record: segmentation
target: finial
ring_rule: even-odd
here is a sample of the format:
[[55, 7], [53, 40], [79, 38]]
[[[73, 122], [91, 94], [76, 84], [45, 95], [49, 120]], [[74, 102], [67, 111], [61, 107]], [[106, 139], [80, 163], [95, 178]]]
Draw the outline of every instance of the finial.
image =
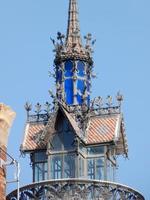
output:
[[120, 92], [120, 90], [117, 94], [116, 99], [117, 97], [118, 104], [120, 108], [123, 101], [123, 96]]
[[69, 4], [68, 19], [67, 35], [66, 40], [66, 46], [69, 47], [75, 47], [75, 46], [79, 47], [81, 46], [81, 42], [80, 29], [79, 24], [78, 15], [77, 0], [70, 0]]
[[26, 111], [27, 111], [27, 118], [29, 118], [29, 113], [32, 109], [32, 104], [31, 104], [28, 102], [26, 102], [24, 106]]

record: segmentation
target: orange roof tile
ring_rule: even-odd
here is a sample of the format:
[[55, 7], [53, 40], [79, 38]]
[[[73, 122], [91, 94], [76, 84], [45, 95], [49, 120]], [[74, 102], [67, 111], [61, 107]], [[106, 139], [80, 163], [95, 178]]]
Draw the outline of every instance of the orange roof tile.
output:
[[87, 144], [100, 143], [110, 142], [114, 140], [115, 140], [116, 136], [117, 136], [117, 132], [116, 132], [118, 128], [119, 123], [118, 123], [120, 119], [120, 115], [119, 114], [117, 115], [109, 115], [96, 117], [92, 117], [89, 122], [89, 125], [87, 131]]
[[[103, 115], [91, 117], [89, 120], [88, 125], [86, 132], [86, 138], [84, 139], [83, 137], [81, 138], [85, 144], [96, 144], [112, 142], [116, 142], [116, 145], [120, 140], [121, 144], [121, 152], [126, 148], [126, 144], [123, 144], [123, 142], [121, 142], [125, 140], [125, 134], [123, 133], [121, 128], [122, 124], [122, 115], [120, 114], [112, 114], [114, 115], [106, 114], [108, 115]], [[30, 151], [38, 149], [45, 149], [46, 147], [46, 143], [45, 146], [42, 142], [40, 145], [38, 141], [37, 143], [37, 138], [39, 138], [46, 126], [42, 123], [40, 122], [36, 122], [38, 123], [27, 123], [25, 130], [25, 133], [23, 143], [21, 147], [22, 152], [23, 151]], [[64, 113], [67, 118], [68, 118], [70, 123], [78, 136], [81, 137], [83, 134], [81, 130], [79, 128], [77, 123], [71, 115], [65, 111]], [[49, 132], [48, 134], [54, 134]], [[47, 137], [47, 136], [48, 135], [44, 136]]]
[[46, 147], [42, 144], [40, 144], [40, 145], [36, 143], [36, 137], [38, 137], [43, 130], [45, 126], [44, 125], [43, 123], [27, 123], [25, 129], [24, 137], [23, 142], [23, 144], [21, 146], [21, 150], [26, 151], [26, 150], [28, 151], [38, 149], [42, 149]]

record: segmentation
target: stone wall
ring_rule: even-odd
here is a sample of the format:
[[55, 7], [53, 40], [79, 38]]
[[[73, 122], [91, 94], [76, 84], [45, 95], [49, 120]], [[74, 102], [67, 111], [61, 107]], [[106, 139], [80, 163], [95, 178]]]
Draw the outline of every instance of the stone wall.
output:
[[9, 133], [10, 128], [12, 124], [13, 120], [15, 116], [15, 114], [9, 107], [5, 105], [0, 103], [0, 200], [5, 200], [6, 198], [6, 171], [5, 162], [7, 161], [7, 157], [6, 153], [7, 149], [7, 145]]

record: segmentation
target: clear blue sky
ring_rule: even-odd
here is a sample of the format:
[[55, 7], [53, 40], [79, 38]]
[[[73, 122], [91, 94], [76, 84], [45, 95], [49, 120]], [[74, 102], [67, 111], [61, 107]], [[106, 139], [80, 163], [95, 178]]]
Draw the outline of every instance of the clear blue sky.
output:
[[[123, 106], [123, 111], [126, 124], [126, 130], [129, 147], [129, 160], [120, 159], [117, 178], [119, 182], [126, 184], [139, 190], [145, 195], [146, 199], [150, 199], [150, 158], [149, 154], [150, 150], [150, 138], [149, 127], [150, 119], [149, 115], [150, 111], [149, 105], [150, 99], [150, 91], [149, 87], [150, 83], [150, 0], [87, 0], [79, 0], [81, 32], [83, 36], [90, 31], [97, 40], [95, 47], [94, 59], [95, 65], [95, 71], [98, 75], [98, 79], [93, 82], [92, 96], [101, 96], [105, 97], [109, 94], [115, 96], [118, 90], [121, 90], [125, 98]], [[0, 0], [0, 101], [9, 105], [16, 111], [17, 115], [10, 134], [8, 151], [16, 158], [19, 159], [22, 165], [21, 185], [28, 183], [30, 180], [30, 172], [31, 168], [24, 167], [27, 161], [19, 158], [19, 147], [22, 139], [26, 118], [26, 114], [24, 110], [24, 105], [27, 100], [35, 104], [39, 101], [42, 105], [49, 99], [48, 90], [54, 88], [53, 81], [48, 76], [48, 72], [53, 65], [53, 47], [49, 38], [56, 36], [57, 31], [66, 32], [67, 18], [68, 0], [12, 0]], [[9, 185], [8, 189], [9, 191], [16, 186]]]

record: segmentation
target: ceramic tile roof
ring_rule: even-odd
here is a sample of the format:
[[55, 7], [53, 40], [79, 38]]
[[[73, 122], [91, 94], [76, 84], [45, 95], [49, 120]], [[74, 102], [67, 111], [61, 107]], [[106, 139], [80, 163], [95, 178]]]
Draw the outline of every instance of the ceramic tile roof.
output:
[[[121, 146], [121, 151], [123, 151], [123, 141], [127, 142], [122, 138], [125, 137], [124, 133], [121, 133], [122, 129], [121, 126], [122, 122], [122, 118], [121, 114], [115, 114], [113, 115], [104, 115], [93, 117], [90, 118], [86, 132], [86, 139], [83, 141], [87, 144], [95, 144], [102, 143], [115, 142], [119, 144], [119, 149]], [[21, 148], [22, 151], [30, 151], [38, 149], [45, 149], [47, 145], [42, 144], [38, 144], [37, 139], [41, 134], [45, 128], [46, 127], [43, 123], [39, 122], [35, 123], [27, 123], [26, 125], [24, 137], [23, 142]], [[81, 131], [80, 130], [76, 122], [72, 116], [70, 116], [70, 114], [65, 111], [64, 113], [68, 119], [76, 133], [79, 137], [83, 134], [79, 132]], [[52, 134], [54, 133], [50, 133], [48, 134]], [[124, 146], [126, 145], [125, 143]]]
[[43, 131], [45, 127], [43, 123], [27, 123], [25, 129], [24, 137], [23, 142], [21, 146], [21, 150], [26, 151], [28, 151], [38, 149], [43, 149], [46, 147], [42, 144], [40, 144], [40, 145], [36, 143], [36, 137], [38, 137], [42, 131]]
[[120, 121], [121, 117], [120, 114], [116, 114], [114, 115], [110, 115], [95, 117], [91, 118], [89, 124], [87, 132], [87, 144], [102, 143], [109, 142], [113, 141], [117, 139], [118, 132], [120, 128]]

